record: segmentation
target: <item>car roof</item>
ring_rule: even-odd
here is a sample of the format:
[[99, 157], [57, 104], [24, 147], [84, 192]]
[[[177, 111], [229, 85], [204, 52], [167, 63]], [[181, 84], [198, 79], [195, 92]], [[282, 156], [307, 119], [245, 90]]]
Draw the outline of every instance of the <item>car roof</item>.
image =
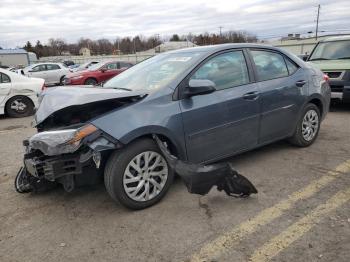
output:
[[189, 52], [216, 52], [228, 49], [235, 48], [266, 48], [280, 51], [281, 49], [274, 47], [270, 45], [261, 44], [247, 43], [227, 43], [229, 44], [209, 45], [205, 46], [193, 47], [175, 50], [174, 51], [170, 51], [170, 53]]
[[301, 67], [305, 67], [305, 63], [299, 58], [295, 55], [288, 51], [287, 50], [276, 47], [269, 45], [264, 44], [248, 43], [231, 43], [227, 44], [223, 44], [206, 46], [193, 47], [181, 49], [176, 50], [167, 52], [165, 53], [174, 53], [172, 54], [181, 53], [185, 53], [200, 52], [204, 54], [209, 55], [213, 54], [217, 52], [223, 51], [236, 48], [261, 48], [279, 52], [284, 54], [291, 59]]
[[337, 41], [350, 40], [350, 35], [345, 35], [343, 36], [338, 36], [330, 37], [320, 41], [321, 42], [330, 42]]

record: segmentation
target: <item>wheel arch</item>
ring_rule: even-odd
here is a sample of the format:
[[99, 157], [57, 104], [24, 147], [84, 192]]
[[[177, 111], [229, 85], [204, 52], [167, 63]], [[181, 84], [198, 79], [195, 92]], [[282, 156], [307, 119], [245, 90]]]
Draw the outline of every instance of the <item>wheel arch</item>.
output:
[[97, 77], [93, 76], [89, 76], [84, 79], [84, 84], [85, 84], [87, 80], [92, 79], [96, 81], [98, 84], [99, 82], [99, 81]]
[[172, 154], [173, 154], [181, 159], [187, 159], [186, 151], [183, 145], [176, 139], [174, 134], [173, 134], [167, 129], [163, 127], [155, 126], [151, 126], [135, 130], [122, 138], [119, 140], [125, 145], [140, 139], [147, 138], [153, 139], [152, 136], [155, 135], [159, 136], [160, 139], [168, 144], [170, 150]]
[[325, 107], [325, 102], [324, 104], [323, 99], [321, 95], [313, 94], [315, 95], [310, 96], [306, 104], [310, 103], [315, 104], [318, 108], [320, 112], [321, 118], [322, 119], [324, 118], [326, 110], [324, 107]]
[[32, 103], [33, 107], [35, 107], [35, 104], [32, 98], [29, 96], [21, 94], [15, 94], [15, 95], [8, 97], [4, 105], [4, 111], [5, 115], [8, 115], [7, 108], [9, 102], [12, 98], [19, 97], [24, 97], [28, 98], [31, 103]]

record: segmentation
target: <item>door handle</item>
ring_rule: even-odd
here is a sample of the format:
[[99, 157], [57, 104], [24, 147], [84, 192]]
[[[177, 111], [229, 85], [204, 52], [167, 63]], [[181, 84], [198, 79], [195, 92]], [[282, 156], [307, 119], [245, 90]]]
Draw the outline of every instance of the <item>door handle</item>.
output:
[[258, 93], [259, 94], [257, 91], [252, 91], [254, 92], [249, 92], [243, 95], [243, 99], [248, 100], [255, 100], [259, 97]]
[[305, 85], [306, 83], [306, 81], [304, 80], [300, 80], [296, 82], [296, 86], [298, 87], [301, 87]]

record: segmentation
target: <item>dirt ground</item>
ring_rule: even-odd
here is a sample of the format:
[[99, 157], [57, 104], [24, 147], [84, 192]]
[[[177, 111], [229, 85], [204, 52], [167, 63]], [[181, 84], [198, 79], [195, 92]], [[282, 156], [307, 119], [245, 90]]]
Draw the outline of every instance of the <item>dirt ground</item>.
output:
[[206, 197], [188, 194], [185, 187], [178, 178], [165, 198], [157, 205], [142, 211], [130, 211], [112, 201], [101, 184], [93, 187], [78, 189], [71, 193], [66, 193], [60, 188], [41, 194], [17, 194], [14, 189], [14, 178], [22, 162], [23, 151], [22, 140], [35, 133], [34, 129], [30, 127], [31, 118], [15, 119], [0, 116], [0, 261], [183, 261], [350, 261], [350, 106], [335, 106], [324, 121], [317, 141], [310, 148], [296, 148], [282, 141], [230, 159], [232, 165], [255, 184], [259, 193], [247, 199], [230, 198], [214, 189]]

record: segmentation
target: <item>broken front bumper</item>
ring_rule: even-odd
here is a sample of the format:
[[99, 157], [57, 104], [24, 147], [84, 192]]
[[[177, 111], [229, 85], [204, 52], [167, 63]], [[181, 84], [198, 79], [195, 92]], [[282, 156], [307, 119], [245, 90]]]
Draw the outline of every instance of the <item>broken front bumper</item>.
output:
[[88, 163], [80, 161], [80, 157], [79, 153], [56, 156], [46, 157], [48, 156], [41, 156], [31, 157], [31, 153], [25, 154], [24, 159], [24, 165], [28, 172], [33, 176], [39, 179], [45, 179], [50, 181], [54, 181], [58, 178], [63, 176], [81, 174], [83, 165], [87, 165]]
[[[67, 153], [66, 150], [59, 151], [59, 147], [55, 148], [51, 148], [52, 144], [50, 139], [51, 144], [36, 140], [34, 144], [30, 139], [23, 142], [26, 148], [26, 152], [24, 156], [24, 170], [18, 174], [22, 177], [21, 181], [30, 181], [27, 183], [36, 183], [42, 181], [56, 182], [62, 184], [66, 191], [71, 191], [76, 185], [93, 184], [97, 182], [97, 177], [101, 177], [100, 174], [103, 169], [99, 167], [103, 165], [111, 150], [122, 147], [121, 143], [100, 130], [86, 137], [82, 140], [78, 149]], [[18, 192], [23, 191], [19, 188], [16, 188]], [[28, 189], [28, 184], [23, 186]], [[36, 188], [32, 184], [31, 188]], [[55, 150], [57, 153], [52, 155]]]

